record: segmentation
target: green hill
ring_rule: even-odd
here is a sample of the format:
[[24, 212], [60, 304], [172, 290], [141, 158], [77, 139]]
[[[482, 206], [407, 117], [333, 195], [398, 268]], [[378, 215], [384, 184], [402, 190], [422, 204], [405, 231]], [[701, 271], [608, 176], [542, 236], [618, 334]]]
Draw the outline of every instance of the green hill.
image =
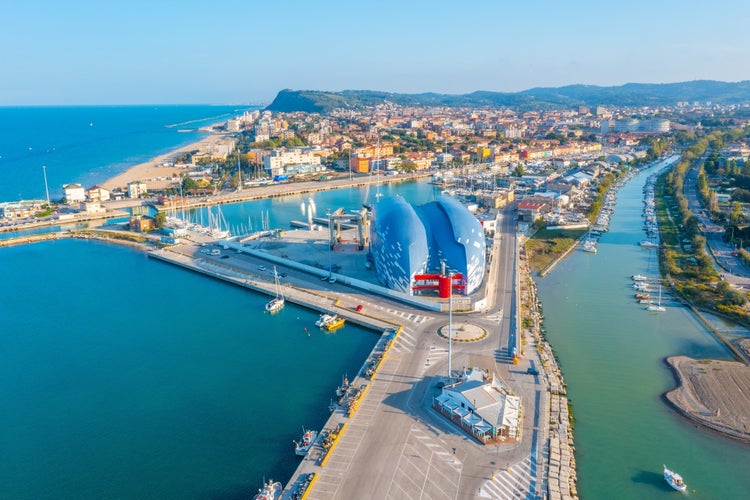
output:
[[705, 80], [665, 84], [648, 84], [630, 83], [620, 86], [605, 87], [589, 85], [573, 85], [555, 88], [536, 88], [514, 93], [478, 91], [469, 94], [457, 95], [431, 93], [413, 94], [402, 94], [378, 91], [360, 90], [346, 90], [338, 92], [307, 90], [298, 91], [289, 89], [281, 90], [274, 100], [266, 109], [281, 112], [303, 111], [313, 113], [328, 113], [336, 108], [355, 109], [387, 102], [408, 106], [489, 107], [512, 107], [520, 109], [548, 109], [566, 107], [606, 105], [621, 106], [672, 106], [681, 101], [704, 103], [710, 101], [716, 104], [735, 104], [750, 103], [750, 80], [734, 83]]

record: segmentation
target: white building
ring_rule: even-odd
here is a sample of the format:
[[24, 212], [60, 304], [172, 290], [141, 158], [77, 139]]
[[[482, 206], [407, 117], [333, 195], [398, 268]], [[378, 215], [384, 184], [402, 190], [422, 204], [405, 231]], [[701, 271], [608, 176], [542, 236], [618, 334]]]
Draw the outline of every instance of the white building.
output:
[[494, 377], [487, 381], [485, 371], [475, 368], [470, 373], [465, 374], [461, 382], [443, 388], [442, 393], [433, 399], [433, 407], [478, 440], [484, 444], [493, 444], [498, 442], [516, 440], [519, 430], [520, 398], [515, 396]]
[[139, 198], [147, 194], [147, 185], [143, 182], [139, 181], [129, 182], [127, 186], [128, 188], [128, 198]]
[[100, 201], [98, 202], [106, 201], [110, 199], [110, 191], [100, 186], [97, 185], [92, 187], [87, 190], [87, 196], [89, 200], [94, 201]]
[[86, 202], [81, 202], [80, 207], [81, 211], [88, 213], [102, 213], [106, 212], [106, 208], [101, 205], [98, 201], [90, 201]]
[[297, 148], [289, 150], [279, 150], [281, 149], [272, 150], [270, 155], [264, 158], [264, 170], [271, 176], [273, 176], [287, 173], [285, 166], [292, 165], [298, 165], [302, 164], [315, 166], [321, 164], [320, 157], [310, 152]]
[[70, 184], [66, 184], [62, 186], [64, 191], [64, 196], [68, 203], [72, 203], [83, 202], [86, 198], [86, 193], [84, 188], [81, 184], [75, 183]]

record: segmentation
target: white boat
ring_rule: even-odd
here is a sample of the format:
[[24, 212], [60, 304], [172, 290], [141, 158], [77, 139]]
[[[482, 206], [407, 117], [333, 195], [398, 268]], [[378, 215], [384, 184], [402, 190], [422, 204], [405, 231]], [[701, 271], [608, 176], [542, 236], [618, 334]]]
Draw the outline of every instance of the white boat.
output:
[[275, 288], [276, 296], [265, 305], [265, 311], [273, 313], [283, 309], [285, 304], [285, 300], [282, 293], [277, 272], [274, 265], [274, 272]]
[[587, 252], [592, 253], [597, 253], [597, 244], [595, 240], [591, 239], [587, 239], [583, 241], [582, 249]]
[[636, 274], [632, 276], [632, 280], [635, 281], [646, 281], [649, 279], [645, 276]]
[[664, 470], [664, 478], [670, 486], [674, 489], [678, 491], [684, 492], [686, 489], [686, 485], [682, 477], [678, 474], [670, 470], [665, 465], [663, 466]]
[[658, 299], [656, 303], [654, 305], [653, 303], [646, 308], [648, 311], [655, 312], [665, 312], [666, 308], [661, 305], [661, 286], [660, 284]]
[[264, 484], [264, 485], [254, 497], [254, 500], [276, 500], [281, 498], [281, 493], [283, 488], [280, 482], [274, 482], [270, 480]]
[[336, 315], [325, 314], [321, 314], [319, 320], [315, 322], [315, 326], [322, 327], [334, 320], [335, 316]]
[[643, 240], [638, 244], [642, 247], [649, 248], [656, 248], [660, 245], [658, 243], [650, 241], [651, 240]]
[[313, 445], [318, 435], [317, 431], [311, 430], [305, 430], [303, 427], [303, 434], [300, 442], [294, 441], [295, 445], [295, 451], [296, 455], [301, 456], [305, 456], [309, 450]]

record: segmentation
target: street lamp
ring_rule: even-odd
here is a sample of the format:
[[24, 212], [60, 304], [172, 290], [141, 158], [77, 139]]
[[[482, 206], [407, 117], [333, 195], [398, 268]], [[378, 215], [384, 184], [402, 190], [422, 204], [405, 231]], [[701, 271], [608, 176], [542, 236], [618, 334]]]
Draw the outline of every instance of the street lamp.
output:
[[46, 166], [44, 165], [42, 166], [43, 170], [44, 180], [45, 184], [46, 198], [48, 208], [49, 208], [50, 202], [48, 185], [46, 171]]
[[449, 284], [449, 320], [448, 343], [449, 348], [448, 357], [448, 383], [450, 384], [452, 377], [452, 368], [451, 364], [452, 352], [452, 286], [453, 276], [452, 272], [449, 276], [450, 279]]

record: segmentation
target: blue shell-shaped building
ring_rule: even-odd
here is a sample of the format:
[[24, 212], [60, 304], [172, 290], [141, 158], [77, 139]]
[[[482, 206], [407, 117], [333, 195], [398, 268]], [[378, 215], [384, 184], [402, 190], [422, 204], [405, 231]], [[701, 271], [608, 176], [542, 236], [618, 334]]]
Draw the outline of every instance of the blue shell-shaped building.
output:
[[382, 284], [391, 289], [411, 294], [411, 285], [414, 275], [425, 271], [428, 254], [427, 240], [424, 226], [412, 206], [407, 203], [401, 196], [384, 198], [374, 206], [374, 218], [371, 225], [371, 253], [379, 280]]
[[485, 240], [483, 228], [477, 219], [459, 202], [452, 197], [442, 196], [437, 200], [415, 208], [399, 196], [384, 199], [375, 205], [371, 234], [371, 251], [379, 279], [386, 287], [411, 294], [411, 287], [415, 273], [440, 273], [444, 266], [446, 273], [461, 273], [465, 280], [465, 293], [470, 294], [480, 288], [485, 272]]

